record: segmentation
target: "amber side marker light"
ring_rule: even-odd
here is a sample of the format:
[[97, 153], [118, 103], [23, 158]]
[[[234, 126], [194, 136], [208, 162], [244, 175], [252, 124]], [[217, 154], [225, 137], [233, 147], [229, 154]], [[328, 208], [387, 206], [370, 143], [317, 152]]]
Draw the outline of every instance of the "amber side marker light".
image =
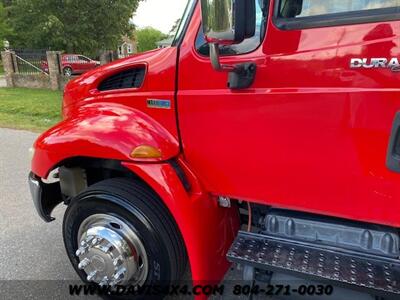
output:
[[162, 154], [160, 150], [152, 146], [145, 145], [141, 145], [141, 146], [136, 147], [132, 152], [130, 156], [135, 159], [150, 159], [161, 158], [162, 156]]

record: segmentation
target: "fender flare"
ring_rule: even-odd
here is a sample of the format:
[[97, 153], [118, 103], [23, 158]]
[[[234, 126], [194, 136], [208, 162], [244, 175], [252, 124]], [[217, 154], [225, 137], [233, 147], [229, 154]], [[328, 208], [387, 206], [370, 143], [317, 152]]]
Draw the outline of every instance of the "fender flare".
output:
[[[78, 112], [74, 114], [40, 136], [35, 143], [32, 164], [32, 170], [35, 175], [42, 178], [47, 178], [48, 174], [65, 160], [75, 157], [88, 157], [121, 161], [122, 165], [138, 176], [156, 192], [169, 210], [177, 224], [183, 238], [187, 251], [191, 268], [193, 284], [217, 284], [222, 280], [230, 265], [225, 256], [239, 229], [239, 217], [237, 208], [221, 208], [213, 197], [201, 189], [201, 185], [183, 161], [179, 160], [181, 166], [190, 181], [191, 191], [186, 190], [174, 168], [168, 161], [179, 156], [180, 151], [178, 142], [165, 128], [152, 118], [140, 111], [117, 104], [105, 103], [96, 103], [79, 108]], [[141, 145], [147, 145], [155, 147], [160, 150], [162, 156], [147, 163], [132, 159], [130, 155], [133, 149]]]
[[133, 159], [130, 155], [135, 148], [142, 145], [151, 146], [161, 151], [161, 158], [146, 159], [145, 162], [162, 162], [178, 156], [180, 151], [177, 139], [155, 120], [146, 114], [138, 110], [118, 104], [100, 102], [80, 107], [71, 117], [67, 118], [40, 136], [35, 142], [32, 163], [32, 171], [41, 178], [47, 178], [49, 172], [65, 160], [74, 157], [86, 157], [117, 160], [122, 161], [141, 161]]
[[[169, 211], [177, 225], [184, 242], [190, 264], [193, 286], [215, 285], [221, 282], [230, 265], [226, 258], [226, 253], [236, 237], [240, 227], [239, 211], [235, 205], [227, 209], [219, 206], [216, 197], [212, 197], [209, 193], [202, 191], [198, 181], [180, 159], [179, 164], [190, 183], [191, 188], [189, 193], [185, 188], [174, 167], [170, 163], [150, 164], [127, 162], [122, 162], [123, 166], [136, 175], [148, 185], [160, 198]], [[40, 180], [31, 173], [30, 178], [31, 191], [37, 211], [44, 221], [49, 222], [55, 220], [51, 216], [51, 212], [56, 205], [61, 202], [60, 191], [51, 194], [51, 186], [43, 185]], [[206, 299], [205, 295], [200, 294], [195, 299]], [[53, 186], [59, 190], [59, 186]]]
[[[214, 285], [221, 282], [230, 265], [226, 258], [226, 254], [241, 227], [238, 207], [223, 208], [219, 206], [216, 198], [202, 190], [199, 181], [180, 158], [179, 163], [187, 176], [191, 186], [191, 192], [186, 191], [173, 167], [169, 163], [155, 164], [121, 163], [127, 168], [137, 175], [149, 185], [160, 197], [169, 210], [178, 226], [184, 241], [187, 251], [191, 268], [193, 285]], [[205, 299], [205, 295], [200, 295], [195, 299]]]

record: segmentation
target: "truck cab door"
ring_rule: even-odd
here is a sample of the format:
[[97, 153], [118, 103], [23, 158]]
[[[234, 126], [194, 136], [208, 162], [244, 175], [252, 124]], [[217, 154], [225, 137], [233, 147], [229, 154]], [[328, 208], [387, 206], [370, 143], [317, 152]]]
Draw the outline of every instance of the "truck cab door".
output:
[[[227, 74], [213, 70], [201, 34], [200, 8], [196, 11], [180, 50], [178, 89], [179, 124], [185, 157], [205, 186], [212, 193], [272, 206], [389, 225], [400, 226], [400, 203], [394, 199], [400, 199], [400, 176], [390, 171], [385, 165], [389, 139], [395, 114], [400, 110], [399, 73], [382, 63], [400, 55], [399, 41], [400, 29], [398, 1], [360, 1], [280, 0], [270, 1], [270, 10], [263, 15], [268, 16], [265, 28], [259, 0], [257, 4], [257, 19], [259, 38], [248, 40], [237, 46], [224, 46], [220, 63], [230, 65], [253, 62], [257, 67], [254, 83], [247, 89], [234, 90], [227, 88]], [[351, 62], [356, 57], [366, 64], [352, 67]], [[371, 64], [371, 58], [380, 58], [379, 64]]]
[[[217, 194], [232, 196], [240, 198], [266, 199], [265, 181], [272, 185], [280, 184], [270, 175], [269, 163], [271, 158], [266, 152], [275, 152], [274, 147], [265, 135], [265, 130], [272, 131], [266, 122], [268, 112], [266, 108], [270, 105], [263, 96], [256, 94], [257, 89], [263, 84], [260, 80], [264, 75], [265, 56], [261, 45], [265, 35], [267, 8], [263, 11], [261, 5], [263, 1], [251, 0], [256, 2], [257, 18], [257, 28], [255, 36], [237, 45], [219, 47], [223, 64], [235, 64], [253, 62], [257, 64], [257, 72], [254, 84], [250, 88], [239, 90], [232, 90], [227, 87], [228, 81], [228, 73], [215, 71], [211, 65], [209, 57], [209, 46], [206, 42], [202, 30], [200, 12], [200, 7], [196, 10], [181, 47], [180, 54], [178, 84], [178, 98], [179, 122], [185, 157], [209, 190]], [[268, 190], [269, 195], [281, 197], [281, 189]]]

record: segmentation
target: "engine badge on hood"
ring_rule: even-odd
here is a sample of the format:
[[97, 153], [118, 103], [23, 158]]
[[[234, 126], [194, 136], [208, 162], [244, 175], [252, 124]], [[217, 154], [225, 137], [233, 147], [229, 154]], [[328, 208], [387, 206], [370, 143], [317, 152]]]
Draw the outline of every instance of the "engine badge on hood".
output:
[[169, 100], [151, 99], [148, 99], [147, 102], [147, 107], [152, 108], [169, 109], [171, 109], [171, 101]]

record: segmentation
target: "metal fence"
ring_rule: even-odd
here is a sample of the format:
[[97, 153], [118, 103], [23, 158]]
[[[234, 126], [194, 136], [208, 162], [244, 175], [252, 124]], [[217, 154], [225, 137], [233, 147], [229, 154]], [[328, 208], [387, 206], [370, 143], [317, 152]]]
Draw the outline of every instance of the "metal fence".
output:
[[15, 56], [15, 60], [16, 60], [14, 64], [15, 68], [15, 73], [32, 75], [35, 74], [48, 74], [48, 63], [46, 54], [46, 50], [29, 50], [23, 49], [25, 50], [14, 50], [16, 55]]

